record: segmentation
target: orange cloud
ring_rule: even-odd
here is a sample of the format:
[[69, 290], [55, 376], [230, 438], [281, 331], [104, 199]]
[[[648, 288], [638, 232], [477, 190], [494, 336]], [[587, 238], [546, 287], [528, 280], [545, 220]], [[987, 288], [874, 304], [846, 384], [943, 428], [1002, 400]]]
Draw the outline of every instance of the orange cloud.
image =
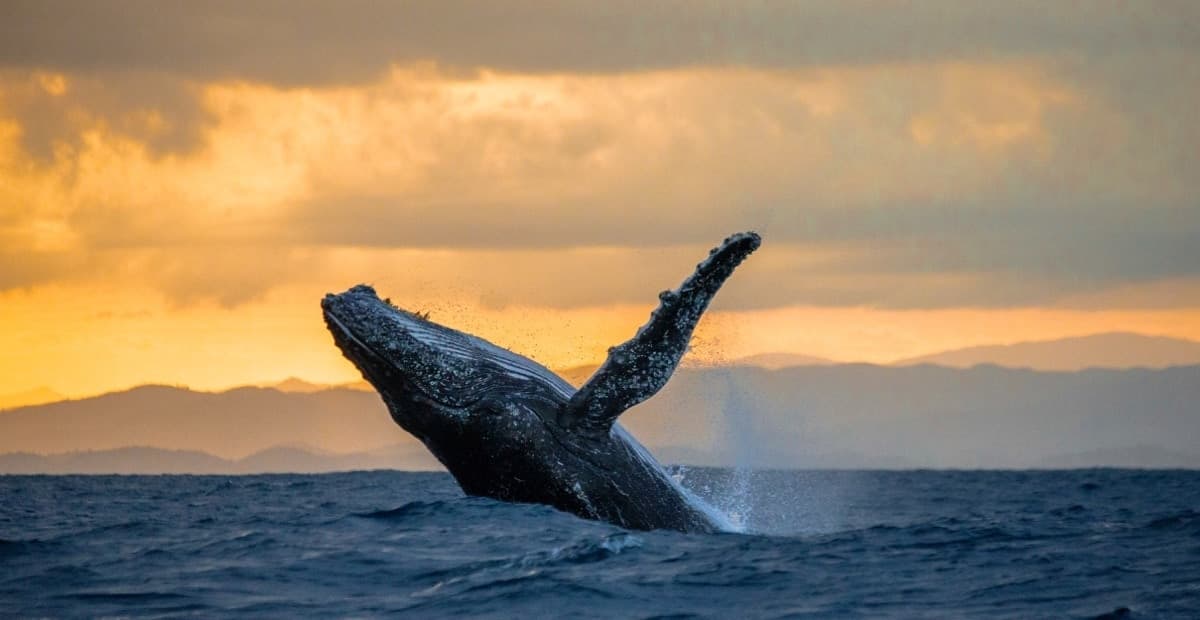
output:
[[884, 361], [956, 346], [1120, 329], [1198, 338], [1194, 308], [1196, 287], [1195, 204], [1177, 202], [1198, 177], [1178, 174], [1174, 159], [1147, 157], [1139, 117], [1056, 72], [1054, 61], [915, 62], [777, 68], [694, 66], [624, 73], [447, 72], [430, 63], [394, 66], [373, 80], [337, 85], [282, 86], [241, 80], [120, 82], [133, 93], [170, 92], [170, 96], [119, 99], [94, 74], [5, 72], [0, 87], [0, 257], [1, 391], [46, 384], [74, 395], [151, 380], [213, 387], [299, 375], [316, 380], [348, 380], [354, 374], [329, 346], [314, 305], [321, 294], [367, 280], [407, 307], [425, 309], [559, 367], [593, 361], [642, 322], [657, 291], [675, 285], [707, 247], [731, 231], [757, 227], [768, 243], [723, 293], [696, 346], [701, 357], [730, 357], [782, 349], [846, 360]]
[[[925, 200], [973, 196], [1003, 175], [1020, 142], [1038, 148], [1047, 141], [1041, 121], [1047, 107], [1072, 101], [1035, 69], [985, 65], [967, 68], [955, 65], [779, 72], [736, 69], [703, 69], [622, 75], [447, 75], [427, 66], [398, 68], [368, 86], [284, 89], [240, 82], [208, 84], [200, 92], [206, 123], [194, 150], [162, 155], [134, 134], [97, 117], [79, 130], [77, 143], [61, 142], [52, 161], [40, 164], [24, 156], [11, 126], [2, 145], [8, 163], [0, 176], [16, 195], [4, 198], [7, 205], [35, 205], [36, 212], [23, 216], [29, 245], [33, 229], [58, 230], [80, 252], [104, 248], [254, 247], [351, 245], [473, 247], [585, 246], [701, 244], [737, 228], [756, 226], [779, 239], [821, 243], [824, 233], [804, 224], [807, 211], [912, 204]], [[907, 138], [908, 127], [940, 119], [935, 136], [954, 148], [929, 150]], [[146, 126], [171, 122], [169, 110], [137, 109]], [[999, 159], [987, 150], [998, 139], [1011, 149]], [[979, 101], [1002, 100], [982, 119]], [[975, 94], [928, 98], [925, 91]], [[651, 221], [670, 223], [650, 231]]]

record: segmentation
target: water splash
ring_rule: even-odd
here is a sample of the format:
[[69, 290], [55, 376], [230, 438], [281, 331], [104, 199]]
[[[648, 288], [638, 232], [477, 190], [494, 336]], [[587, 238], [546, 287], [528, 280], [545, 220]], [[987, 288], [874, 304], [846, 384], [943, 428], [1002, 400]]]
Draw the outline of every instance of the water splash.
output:
[[710, 421], [714, 439], [711, 448], [712, 467], [678, 468], [675, 474], [683, 486], [709, 502], [730, 525], [732, 531], [773, 535], [822, 534], [846, 529], [847, 499], [855, 493], [853, 476], [831, 477], [817, 469], [783, 475], [769, 467], [781, 449], [803, 450], [804, 446], [799, 432], [802, 419], [798, 414], [794, 418], [796, 435], [784, 437], [768, 433], [763, 421], [773, 414], [759, 398], [752, 382], [747, 382], [745, 373], [722, 369], [712, 369], [709, 380], [719, 389], [709, 393], [721, 403], [720, 414]]
[[756, 430], [756, 397], [729, 371], [725, 371], [727, 389], [722, 409], [727, 428], [725, 436], [730, 443], [733, 473], [728, 493], [729, 511], [747, 529], [755, 528], [754, 513], [756, 492], [754, 481], [755, 456], [761, 445]]
[[707, 370], [724, 380], [726, 389], [723, 395], [724, 405], [720, 408], [721, 414], [717, 419], [708, 419], [712, 431], [711, 458], [727, 463], [732, 460], [736, 465], [731, 476], [724, 475], [730, 470], [723, 467], [718, 470], [707, 467], [691, 467], [684, 465], [673, 465], [666, 470], [673, 483], [688, 497], [692, 504], [700, 509], [724, 531], [735, 533], [747, 533], [752, 531], [751, 515], [753, 491], [751, 481], [750, 452], [753, 446], [752, 431], [746, 427], [748, 420], [737, 404], [744, 399], [743, 390], [737, 387], [735, 378], [729, 370], [716, 366]]
[[691, 490], [689, 486], [679, 483], [679, 487], [692, 505], [698, 508], [715, 523], [720, 530], [731, 533], [747, 533], [746, 525], [735, 518], [732, 513], [727, 509], [715, 504], [705, 497]]

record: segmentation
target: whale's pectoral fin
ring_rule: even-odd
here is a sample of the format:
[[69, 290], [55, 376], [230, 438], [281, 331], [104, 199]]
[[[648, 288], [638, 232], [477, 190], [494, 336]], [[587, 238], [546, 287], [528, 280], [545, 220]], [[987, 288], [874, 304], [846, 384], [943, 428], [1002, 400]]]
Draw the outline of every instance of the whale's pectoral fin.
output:
[[674, 291], [660, 293], [660, 305], [632, 339], [609, 350], [608, 358], [588, 381], [573, 396], [562, 410], [559, 421], [562, 426], [588, 433], [606, 434], [620, 414], [655, 394], [667, 383], [687, 349], [693, 330], [712, 298], [737, 266], [760, 245], [760, 238], [755, 232], [734, 234], [711, 251], [709, 257], [697, 265], [697, 270]]

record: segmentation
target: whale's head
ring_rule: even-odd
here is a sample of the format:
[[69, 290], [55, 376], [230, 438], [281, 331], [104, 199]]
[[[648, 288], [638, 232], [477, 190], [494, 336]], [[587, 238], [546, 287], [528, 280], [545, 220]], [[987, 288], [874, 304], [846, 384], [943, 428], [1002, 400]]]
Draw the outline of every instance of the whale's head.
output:
[[326, 324], [339, 348], [381, 395], [396, 423], [420, 439], [440, 458], [452, 447], [457, 453], [462, 446], [448, 446], [466, 436], [479, 436], [481, 427], [489, 429], [489, 435], [507, 431], [529, 434], [531, 427], [553, 426], [558, 412], [576, 390], [542, 365], [478, 338], [432, 322], [426, 316], [397, 308], [366, 285], [356, 286], [340, 294], [327, 294], [321, 303]]

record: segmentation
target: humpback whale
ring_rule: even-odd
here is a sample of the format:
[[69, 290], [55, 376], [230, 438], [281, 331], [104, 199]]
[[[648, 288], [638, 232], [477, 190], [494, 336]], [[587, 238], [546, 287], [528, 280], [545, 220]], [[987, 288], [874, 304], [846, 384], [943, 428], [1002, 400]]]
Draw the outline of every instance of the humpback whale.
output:
[[546, 504], [577, 515], [637, 530], [670, 529], [693, 533], [722, 530], [721, 518], [682, 488], [641, 444], [616, 422], [620, 414], [657, 393], [667, 383], [685, 353], [694, 328], [714, 295], [736, 267], [761, 244], [757, 233], [733, 234], [715, 249], [677, 289], [663, 291], [648, 321], [630, 340], [609, 349], [607, 359], [579, 390], [540, 364], [480, 338], [430, 321], [428, 316], [400, 309], [363, 284], [339, 294], [326, 294], [320, 305], [335, 344], [379, 393], [395, 423], [424, 443], [456, 480], [466, 494], [514, 502]]

